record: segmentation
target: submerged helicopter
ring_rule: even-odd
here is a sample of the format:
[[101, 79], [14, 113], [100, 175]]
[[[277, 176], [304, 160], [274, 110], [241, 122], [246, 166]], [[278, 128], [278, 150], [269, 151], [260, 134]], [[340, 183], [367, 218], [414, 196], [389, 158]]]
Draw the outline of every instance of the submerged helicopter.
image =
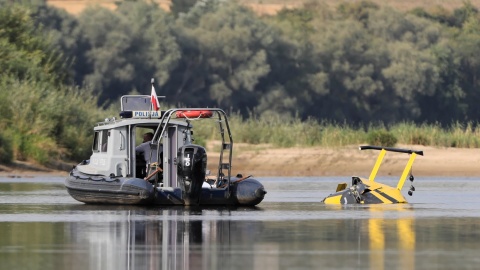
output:
[[[368, 179], [361, 178], [356, 176], [352, 177], [352, 185], [348, 189], [346, 183], [339, 183], [335, 193], [331, 194], [322, 200], [323, 203], [328, 204], [383, 204], [408, 203], [401, 192], [401, 191], [409, 174], [410, 174], [409, 179], [412, 183], [408, 192], [411, 197], [415, 189], [413, 185], [414, 177], [411, 172], [412, 165], [417, 155], [423, 155], [423, 151], [419, 151], [399, 148], [375, 146], [360, 146], [359, 150], [380, 150], [380, 153]], [[395, 188], [381, 183], [375, 182], [375, 178], [384, 157], [387, 151], [390, 152], [406, 153], [411, 155]]]

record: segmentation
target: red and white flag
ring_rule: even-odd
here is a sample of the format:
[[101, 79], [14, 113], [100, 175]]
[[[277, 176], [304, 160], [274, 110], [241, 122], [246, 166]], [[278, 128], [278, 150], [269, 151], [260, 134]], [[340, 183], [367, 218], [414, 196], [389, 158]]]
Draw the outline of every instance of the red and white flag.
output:
[[160, 106], [158, 100], [157, 94], [156, 94], [154, 86], [152, 84], [151, 97], [151, 101], [152, 107], [154, 111], [158, 111], [160, 108]]

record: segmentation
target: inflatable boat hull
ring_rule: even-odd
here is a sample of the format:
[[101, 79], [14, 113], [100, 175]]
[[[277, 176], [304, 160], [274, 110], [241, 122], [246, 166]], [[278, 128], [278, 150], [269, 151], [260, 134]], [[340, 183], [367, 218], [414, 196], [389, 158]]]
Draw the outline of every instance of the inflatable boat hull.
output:
[[[109, 204], [132, 205], [186, 205], [189, 201], [182, 198], [183, 194], [181, 188], [161, 187], [155, 188], [150, 182], [137, 178], [111, 177], [96, 175], [89, 175], [80, 172], [74, 168], [65, 181], [65, 185], [69, 194], [76, 200], [88, 204]], [[258, 204], [263, 200], [266, 193], [263, 185], [255, 179], [250, 178], [240, 181], [236, 178], [232, 178], [230, 187], [215, 188], [208, 185], [202, 188], [199, 195], [198, 205], [223, 205], [254, 206]]]
[[154, 188], [151, 184], [144, 180], [136, 178], [112, 178], [104, 176], [87, 175], [79, 172], [78, 170], [74, 169], [70, 174], [65, 181], [65, 185], [69, 194], [75, 199], [81, 202], [92, 204], [125, 204], [129, 205], [134, 204], [151, 204], [153, 201]]

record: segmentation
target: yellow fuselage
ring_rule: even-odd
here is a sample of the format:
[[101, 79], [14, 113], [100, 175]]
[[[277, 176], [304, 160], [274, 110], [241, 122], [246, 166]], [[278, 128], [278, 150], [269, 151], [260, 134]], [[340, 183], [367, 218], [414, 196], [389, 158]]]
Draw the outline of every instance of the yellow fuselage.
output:
[[363, 204], [381, 204], [408, 203], [404, 197], [399, 189], [383, 184], [376, 182], [370, 181], [366, 179], [361, 178], [363, 185], [365, 185], [365, 189], [362, 194], [354, 189], [350, 188], [346, 188], [330, 195], [325, 198], [323, 202], [326, 204], [356, 204], [354, 203]]

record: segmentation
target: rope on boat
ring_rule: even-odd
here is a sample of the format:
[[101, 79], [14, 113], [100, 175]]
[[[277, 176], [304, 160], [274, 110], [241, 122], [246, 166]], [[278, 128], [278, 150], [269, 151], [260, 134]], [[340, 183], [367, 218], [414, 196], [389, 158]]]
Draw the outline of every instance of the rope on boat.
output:
[[151, 173], [146, 177], [145, 176], [144, 180], [148, 180], [147, 181], [151, 179], [156, 174], [160, 172], [163, 172], [162, 168], [158, 167], [157, 168], [157, 169]]
[[234, 182], [234, 183], [238, 183], [247, 179], [253, 176], [254, 175], [250, 175], [243, 177]]

